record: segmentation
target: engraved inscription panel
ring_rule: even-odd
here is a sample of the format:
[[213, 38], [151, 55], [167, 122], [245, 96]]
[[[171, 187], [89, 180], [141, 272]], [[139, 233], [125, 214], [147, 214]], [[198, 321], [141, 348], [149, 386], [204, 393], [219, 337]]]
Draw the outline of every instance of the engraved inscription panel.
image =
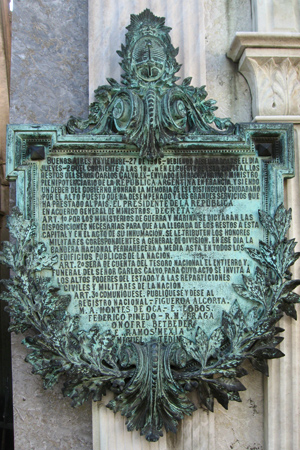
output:
[[52, 254], [58, 254], [55, 277], [61, 288], [72, 296], [71, 311], [80, 315], [82, 327], [88, 329], [98, 322], [104, 330], [110, 328], [121, 342], [150, 340], [152, 336], [163, 342], [169, 342], [183, 335], [190, 337], [198, 324], [208, 332], [218, 326], [223, 308], [227, 311], [236, 297], [231, 284], [241, 282], [243, 274], [250, 274], [254, 264], [243, 250], [245, 246], [257, 246], [262, 237], [258, 222], [258, 210], [262, 208], [261, 180], [262, 176], [261, 161], [255, 156], [231, 156], [168, 157], [152, 162], [137, 158], [116, 156], [51, 156], [41, 163], [39, 215], [41, 225], [39, 238], [46, 242]]

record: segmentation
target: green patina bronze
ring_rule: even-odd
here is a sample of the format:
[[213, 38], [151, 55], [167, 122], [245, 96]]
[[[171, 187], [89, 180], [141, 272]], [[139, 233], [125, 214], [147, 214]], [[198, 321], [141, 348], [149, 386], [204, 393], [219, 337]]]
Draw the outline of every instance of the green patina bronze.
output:
[[242, 362], [249, 360], [256, 369], [268, 375], [267, 359], [284, 356], [277, 346], [283, 339], [276, 324], [283, 314], [296, 318], [295, 303], [299, 303], [299, 296], [293, 290], [300, 282], [291, 278], [290, 266], [300, 257], [294, 250], [296, 242], [285, 237], [290, 225], [291, 211], [283, 207], [283, 178], [293, 176], [293, 126], [278, 124], [233, 124], [227, 119], [216, 119], [214, 101], [207, 101], [204, 88], [192, 88], [188, 78], [179, 86], [175, 75], [179, 68], [164, 20], [147, 11], [132, 17], [126, 37], [126, 46], [119, 52], [124, 72], [122, 85], [109, 79], [110, 86], [98, 87], [89, 118], [85, 120], [71, 118], [67, 126], [27, 125], [10, 125], [8, 129], [7, 152], [8, 179], [16, 181], [17, 205], [8, 220], [12, 241], [4, 243], [0, 261], [12, 269], [12, 279], [3, 281], [6, 289], [2, 296], [11, 317], [10, 330], [17, 333], [32, 330], [23, 342], [31, 351], [27, 357], [35, 372], [42, 376], [45, 388], [53, 386], [61, 376], [65, 377], [64, 394], [72, 399], [72, 406], [79, 406], [90, 397], [97, 402], [110, 388], [116, 395], [107, 407], [126, 416], [128, 430], [138, 429], [150, 441], [157, 441], [164, 430], [176, 432], [178, 422], [197, 408], [188, 397], [188, 391], [197, 390], [200, 406], [213, 411], [214, 398], [227, 409], [230, 400], [240, 401], [239, 392], [245, 389], [239, 378], [247, 374]]
[[140, 156], [150, 159], [154, 159], [163, 155], [162, 148], [169, 144], [176, 143], [178, 135], [195, 134], [218, 134], [222, 133], [209, 126], [214, 123], [217, 128], [227, 134], [233, 133], [235, 128], [229, 119], [220, 119], [215, 117], [214, 112], [217, 108], [214, 100], [205, 100], [207, 96], [204, 86], [197, 88], [190, 86], [191, 78], [185, 78], [180, 86], [175, 83], [179, 78], [175, 76], [180, 67], [175, 58], [179, 51], [171, 43], [169, 33], [170, 29], [164, 25], [166, 19], [155, 16], [147, 9], [139, 15], [131, 15], [131, 24], [127, 27], [126, 44], [117, 54], [122, 58], [121, 66], [124, 71], [122, 84], [111, 78], [107, 79], [111, 86], [100, 86], [95, 92], [95, 102], [91, 104], [89, 119], [82, 120], [72, 117], [67, 126], [68, 133], [76, 133], [80, 132], [97, 135], [123, 134], [126, 142], [135, 144], [140, 149]]

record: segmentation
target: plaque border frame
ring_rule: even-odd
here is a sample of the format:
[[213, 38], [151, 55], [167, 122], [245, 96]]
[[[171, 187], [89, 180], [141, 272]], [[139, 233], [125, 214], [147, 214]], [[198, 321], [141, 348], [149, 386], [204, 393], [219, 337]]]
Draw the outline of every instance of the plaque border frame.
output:
[[[163, 346], [153, 340], [142, 345], [134, 343], [116, 351], [109, 334], [101, 334], [95, 329], [89, 332], [82, 332], [65, 310], [70, 299], [60, 295], [50, 280], [42, 282], [52, 303], [48, 316], [56, 324], [59, 316], [59, 330], [71, 341], [66, 343], [66, 352], [74, 355], [71, 339], [77, 339], [88, 354], [100, 353], [103, 359], [101, 364], [102, 376], [90, 373], [86, 365], [77, 361], [76, 369], [61, 365], [56, 374], [57, 358], [45, 364], [45, 349], [38, 348], [43, 336], [40, 329], [35, 337], [26, 337], [23, 342], [32, 351], [26, 358], [33, 366], [33, 371], [43, 377], [45, 387], [51, 387], [63, 373], [68, 375], [63, 394], [72, 398], [73, 406], [78, 406], [91, 395], [94, 400], [99, 400], [109, 387], [118, 395], [107, 405], [115, 411], [120, 410], [127, 418], [127, 429], [139, 428], [149, 441], [157, 441], [162, 434], [162, 426], [168, 431], [176, 432], [178, 421], [182, 419], [184, 414], [191, 414], [195, 407], [185, 394], [191, 390], [196, 389], [200, 398], [200, 404], [212, 411], [214, 397], [227, 409], [229, 400], [240, 401], [238, 392], [245, 389], [238, 379], [247, 372], [240, 365], [243, 359], [249, 359], [257, 370], [268, 374], [266, 359], [283, 356], [276, 347], [283, 339], [276, 335], [282, 330], [274, 325], [284, 312], [295, 318], [293, 303], [300, 301], [298, 295], [289, 293], [300, 281], [288, 279], [284, 282], [291, 299], [287, 306], [278, 308], [276, 319], [265, 334], [258, 336], [251, 352], [244, 358], [237, 357], [230, 367], [224, 366], [218, 377], [210, 376], [199, 378], [195, 365], [190, 366], [191, 361], [200, 361], [199, 350], [207, 338], [201, 329], [197, 329], [194, 342], [184, 339], [181, 345]], [[22, 269], [32, 282], [41, 268], [52, 268], [56, 260], [48, 257], [46, 246], [34, 240], [36, 216], [30, 214], [35, 199], [31, 195], [38, 187], [31, 184], [37, 163], [48, 155], [67, 154], [80, 155], [93, 154], [110, 156], [116, 149], [116, 156], [127, 156], [138, 157], [138, 151], [134, 146], [123, 142], [121, 136], [67, 135], [65, 126], [45, 125], [9, 125], [7, 137], [8, 150], [7, 157], [8, 179], [17, 183], [17, 206], [21, 212], [14, 211], [10, 220], [12, 233], [18, 241], [22, 242], [22, 233], [12, 229], [23, 225], [32, 238], [23, 242], [27, 253], [34, 255], [39, 248], [39, 269], [35, 263], [30, 269], [26, 268], [27, 262], [20, 261]], [[273, 161], [267, 155], [265, 173], [273, 182], [268, 184], [268, 211], [260, 212], [260, 219], [266, 231], [267, 244], [270, 248], [270, 235], [276, 236], [272, 253], [280, 246], [289, 246], [291, 265], [300, 254], [293, 254], [294, 244], [283, 236], [288, 229], [291, 213], [280, 206], [283, 195], [283, 178], [293, 177], [293, 126], [288, 124], [250, 124], [237, 124], [235, 135], [214, 135], [182, 136], [176, 144], [169, 145], [164, 148], [164, 157], [175, 156], [216, 155], [226, 152], [232, 155], [257, 154], [266, 150], [273, 155]], [[223, 314], [222, 325], [228, 334], [242, 313], [236, 301], [228, 314]], [[25, 331], [24, 323], [7, 307], [13, 319], [11, 330], [16, 332]], [[249, 280], [244, 279], [244, 284], [235, 287], [237, 294], [249, 299]], [[250, 249], [250, 256], [262, 264], [261, 255]], [[190, 376], [186, 378], [183, 373], [188, 362]], [[266, 256], [265, 264], [268, 270], [274, 270]], [[151, 386], [145, 389], [144, 380], [150, 378]], [[278, 226], [275, 232], [269, 223], [273, 220]], [[141, 420], [139, 411], [142, 407], [146, 411]], [[255, 276], [262, 278], [262, 272], [257, 270]], [[5, 246], [1, 258], [5, 263]], [[71, 334], [66, 333], [65, 327], [72, 330]], [[18, 270], [10, 266], [17, 275]], [[156, 387], [153, 391], [153, 382]]]

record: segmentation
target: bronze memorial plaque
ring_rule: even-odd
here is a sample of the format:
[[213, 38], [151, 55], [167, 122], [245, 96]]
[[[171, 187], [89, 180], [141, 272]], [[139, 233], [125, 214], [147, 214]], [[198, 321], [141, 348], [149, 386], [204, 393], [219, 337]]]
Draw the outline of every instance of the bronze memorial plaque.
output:
[[128, 430], [138, 429], [151, 441], [159, 440], [163, 428], [175, 432], [179, 420], [196, 408], [186, 393], [197, 389], [200, 405], [212, 411], [214, 398], [226, 408], [230, 400], [240, 401], [239, 392], [245, 389], [240, 379], [247, 371], [240, 365], [247, 359], [265, 375], [268, 370], [266, 359], [283, 356], [276, 346], [283, 339], [277, 334], [282, 330], [274, 325], [285, 313], [296, 318], [294, 305], [300, 297], [292, 292], [300, 280], [293, 280], [289, 269], [300, 255], [294, 252], [295, 242], [286, 238], [292, 214], [283, 207], [283, 178], [293, 176], [293, 149], [292, 126], [277, 124], [235, 124], [215, 116], [215, 101], [208, 99], [204, 87], [194, 88], [189, 77], [178, 84], [176, 74], [180, 67], [176, 61], [177, 50], [172, 46], [165, 21], [146, 10], [138, 16], [132, 15], [125, 44], [119, 53], [124, 71], [122, 84], [108, 78], [109, 85], [97, 88], [88, 119], [84, 120], [72, 117], [66, 126], [42, 125], [10, 125], [8, 131], [8, 150], [7, 163], [9, 179], [16, 182], [16, 206], [8, 221], [13, 240], [4, 243], [1, 258], [12, 270], [12, 279], [5, 282], [7, 289], [2, 298], [8, 301], [12, 332], [24, 332], [30, 328], [34, 331], [23, 341], [31, 351], [27, 357], [35, 372], [43, 376], [45, 388], [51, 387], [63, 375], [67, 376], [63, 394], [72, 398], [72, 405], [79, 405], [90, 397], [98, 401], [109, 388], [117, 394], [107, 407], [126, 415]]
[[80, 315], [82, 327], [87, 328], [99, 323], [103, 330], [112, 330], [118, 342], [142, 342], [152, 337], [163, 343], [178, 341], [182, 335], [192, 339], [198, 320], [207, 333], [219, 324], [223, 309], [227, 310], [232, 303], [232, 283], [238, 283], [242, 274], [250, 274], [254, 265], [248, 255], [242, 252], [245, 245], [258, 246], [258, 240], [264, 238], [259, 225], [258, 210], [262, 208], [261, 179], [261, 162], [255, 155], [209, 156], [169, 156], [153, 162], [136, 157], [115, 156], [113, 151], [110, 156], [49, 156], [40, 165], [40, 198], [38, 204], [39, 230], [38, 239], [44, 241], [51, 254], [59, 256], [55, 271], [57, 283], [67, 293], [73, 293], [72, 312]]

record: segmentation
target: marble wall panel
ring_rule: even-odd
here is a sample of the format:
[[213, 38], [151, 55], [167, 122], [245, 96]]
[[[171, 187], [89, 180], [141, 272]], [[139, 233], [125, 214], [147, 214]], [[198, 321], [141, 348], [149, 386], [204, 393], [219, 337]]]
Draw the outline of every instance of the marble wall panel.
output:
[[[88, 110], [88, 0], [23, 0], [14, 2], [12, 46], [11, 89], [11, 100], [10, 117], [11, 123], [65, 123], [71, 114], [78, 115], [86, 115]], [[92, 446], [92, 426], [91, 407], [89, 403], [78, 409], [71, 408], [69, 400], [62, 397], [61, 386], [49, 391], [44, 391], [41, 378], [31, 374], [31, 366], [24, 361], [27, 351], [21, 343], [22, 336], [12, 335], [14, 416], [15, 450], [90, 450]], [[11, 186], [11, 202], [13, 202], [13, 186]]]
[[79, 116], [87, 114], [88, 106], [88, 0], [23, 0], [14, 2], [12, 30], [11, 94], [10, 123], [65, 123], [71, 115]]

